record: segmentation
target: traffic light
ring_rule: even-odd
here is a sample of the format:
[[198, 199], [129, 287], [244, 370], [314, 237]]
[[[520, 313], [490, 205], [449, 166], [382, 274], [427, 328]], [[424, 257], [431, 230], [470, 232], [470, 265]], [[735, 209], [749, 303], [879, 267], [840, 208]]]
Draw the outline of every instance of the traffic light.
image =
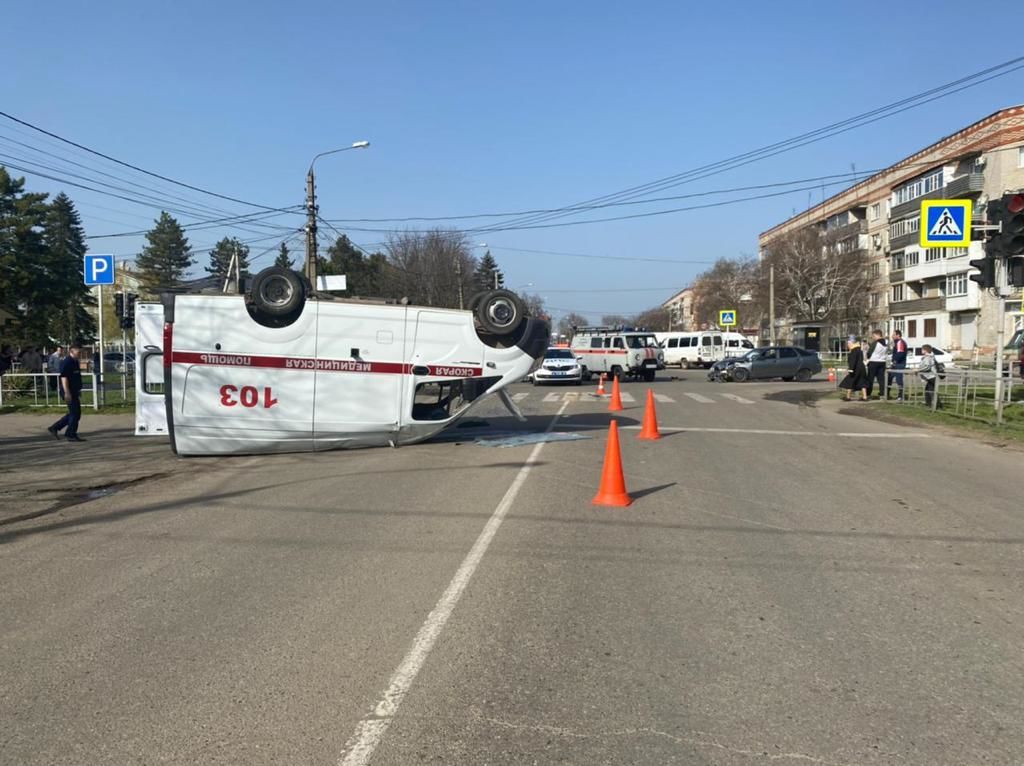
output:
[[1024, 287], [1024, 256], [1011, 256], [1007, 261], [1007, 272], [1009, 285], [1013, 287]]
[[[984, 289], [995, 287], [995, 257], [991, 256], [987, 256], [983, 258], [970, 260], [969, 265], [973, 268], [978, 269], [978, 273], [970, 274], [969, 279], [976, 282]], [[986, 242], [986, 251], [989, 245]]]
[[989, 238], [985, 245], [986, 254], [992, 258], [1003, 257], [1024, 254], [1024, 194], [1007, 194], [998, 200], [988, 202], [987, 211], [988, 224], [1001, 225], [1001, 231]]
[[135, 294], [129, 293], [125, 297], [125, 310], [122, 316], [122, 321], [121, 325], [123, 329], [134, 329], [134, 310], [137, 297]]
[[115, 294], [115, 314], [118, 318], [123, 327], [123, 322], [125, 303], [125, 298], [124, 294], [119, 292]]

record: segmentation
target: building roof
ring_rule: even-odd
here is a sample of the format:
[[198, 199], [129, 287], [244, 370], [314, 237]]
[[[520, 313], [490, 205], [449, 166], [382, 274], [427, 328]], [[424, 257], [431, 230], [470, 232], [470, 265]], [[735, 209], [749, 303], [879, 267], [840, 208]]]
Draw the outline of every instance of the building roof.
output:
[[926, 172], [932, 167], [948, 162], [952, 159], [1024, 141], [1024, 104], [1002, 109], [939, 140], [845, 190], [761, 233], [758, 240], [770, 239], [795, 225], [817, 221], [855, 206], [870, 204], [889, 194], [893, 188]]
[[663, 307], [667, 307], [670, 304], [682, 298], [684, 294], [688, 292], [692, 292], [693, 288], [692, 286], [687, 286], [674, 294], [660, 305]]

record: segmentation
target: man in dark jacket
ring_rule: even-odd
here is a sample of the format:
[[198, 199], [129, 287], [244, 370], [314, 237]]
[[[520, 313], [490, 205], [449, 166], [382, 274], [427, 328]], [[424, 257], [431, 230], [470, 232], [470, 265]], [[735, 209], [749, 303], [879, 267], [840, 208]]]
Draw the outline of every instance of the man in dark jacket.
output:
[[66, 441], [79, 442], [86, 440], [78, 436], [78, 426], [81, 416], [81, 401], [82, 379], [79, 361], [80, 349], [79, 345], [71, 345], [68, 355], [61, 364], [59, 382], [60, 389], [68, 409], [68, 413], [47, 429], [51, 435], [59, 439], [59, 432], [66, 427]]
[[903, 372], [906, 368], [908, 348], [900, 330], [895, 330], [892, 335], [892, 362], [887, 382], [887, 397], [895, 382], [897, 389], [896, 401], [903, 401], [904, 377]]

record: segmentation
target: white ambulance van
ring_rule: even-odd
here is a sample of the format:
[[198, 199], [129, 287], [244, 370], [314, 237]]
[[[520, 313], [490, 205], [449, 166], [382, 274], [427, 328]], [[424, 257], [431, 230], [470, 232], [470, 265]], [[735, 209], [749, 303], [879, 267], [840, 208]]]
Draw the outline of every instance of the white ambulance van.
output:
[[641, 378], [646, 381], [653, 381], [657, 371], [665, 368], [664, 355], [653, 332], [628, 328], [600, 327], [576, 327], [570, 346], [574, 354], [580, 357], [584, 379], [588, 381], [593, 374], [607, 373], [613, 377], [630, 377]]
[[729, 356], [739, 356], [754, 348], [754, 344], [740, 333], [716, 331], [702, 331], [698, 332], [659, 332], [655, 334], [664, 352], [666, 366], [677, 365], [684, 369], [696, 366], [709, 367], [716, 361]]
[[[474, 311], [348, 302], [322, 295], [308, 296], [307, 283], [292, 270], [272, 267], [257, 274], [247, 295], [166, 293], [162, 297], [162, 343], [137, 342], [137, 434], [165, 431], [178, 455], [239, 454], [304, 451], [409, 444], [429, 438], [457, 420], [486, 395], [497, 393], [515, 415], [519, 414], [503, 389], [527, 374], [548, 345], [548, 323], [527, 317], [524, 303], [511, 291], [495, 290], [474, 299]], [[155, 415], [156, 401], [163, 405], [164, 422]], [[154, 373], [157, 358], [163, 375]]]

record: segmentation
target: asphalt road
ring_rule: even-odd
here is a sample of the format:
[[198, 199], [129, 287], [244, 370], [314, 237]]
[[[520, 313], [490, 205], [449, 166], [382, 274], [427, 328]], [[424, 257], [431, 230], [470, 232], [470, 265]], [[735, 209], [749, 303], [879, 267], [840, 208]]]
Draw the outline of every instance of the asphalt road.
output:
[[[1024, 524], [1020, 484], [1021, 452], [843, 414], [843, 406], [811, 397], [823, 384], [708, 384], [694, 371], [682, 380], [655, 382], [663, 440], [637, 442], [645, 384], [623, 386], [635, 399], [619, 417], [627, 485], [636, 500], [628, 509], [593, 507], [609, 421], [605, 402], [575, 396], [591, 388], [515, 388], [530, 422], [520, 425], [489, 404], [475, 423], [433, 443], [402, 449], [180, 461], [146, 443], [142, 453], [161, 466], [117, 493], [0, 528], [0, 721], [0, 762], [7, 764], [411, 764], [1020, 764], [1024, 759]], [[589, 438], [503, 448], [475, 444], [473, 439], [550, 430]], [[38, 459], [71, 446], [27, 438], [8, 445], [0, 436], [0, 453], [33, 449]]]

